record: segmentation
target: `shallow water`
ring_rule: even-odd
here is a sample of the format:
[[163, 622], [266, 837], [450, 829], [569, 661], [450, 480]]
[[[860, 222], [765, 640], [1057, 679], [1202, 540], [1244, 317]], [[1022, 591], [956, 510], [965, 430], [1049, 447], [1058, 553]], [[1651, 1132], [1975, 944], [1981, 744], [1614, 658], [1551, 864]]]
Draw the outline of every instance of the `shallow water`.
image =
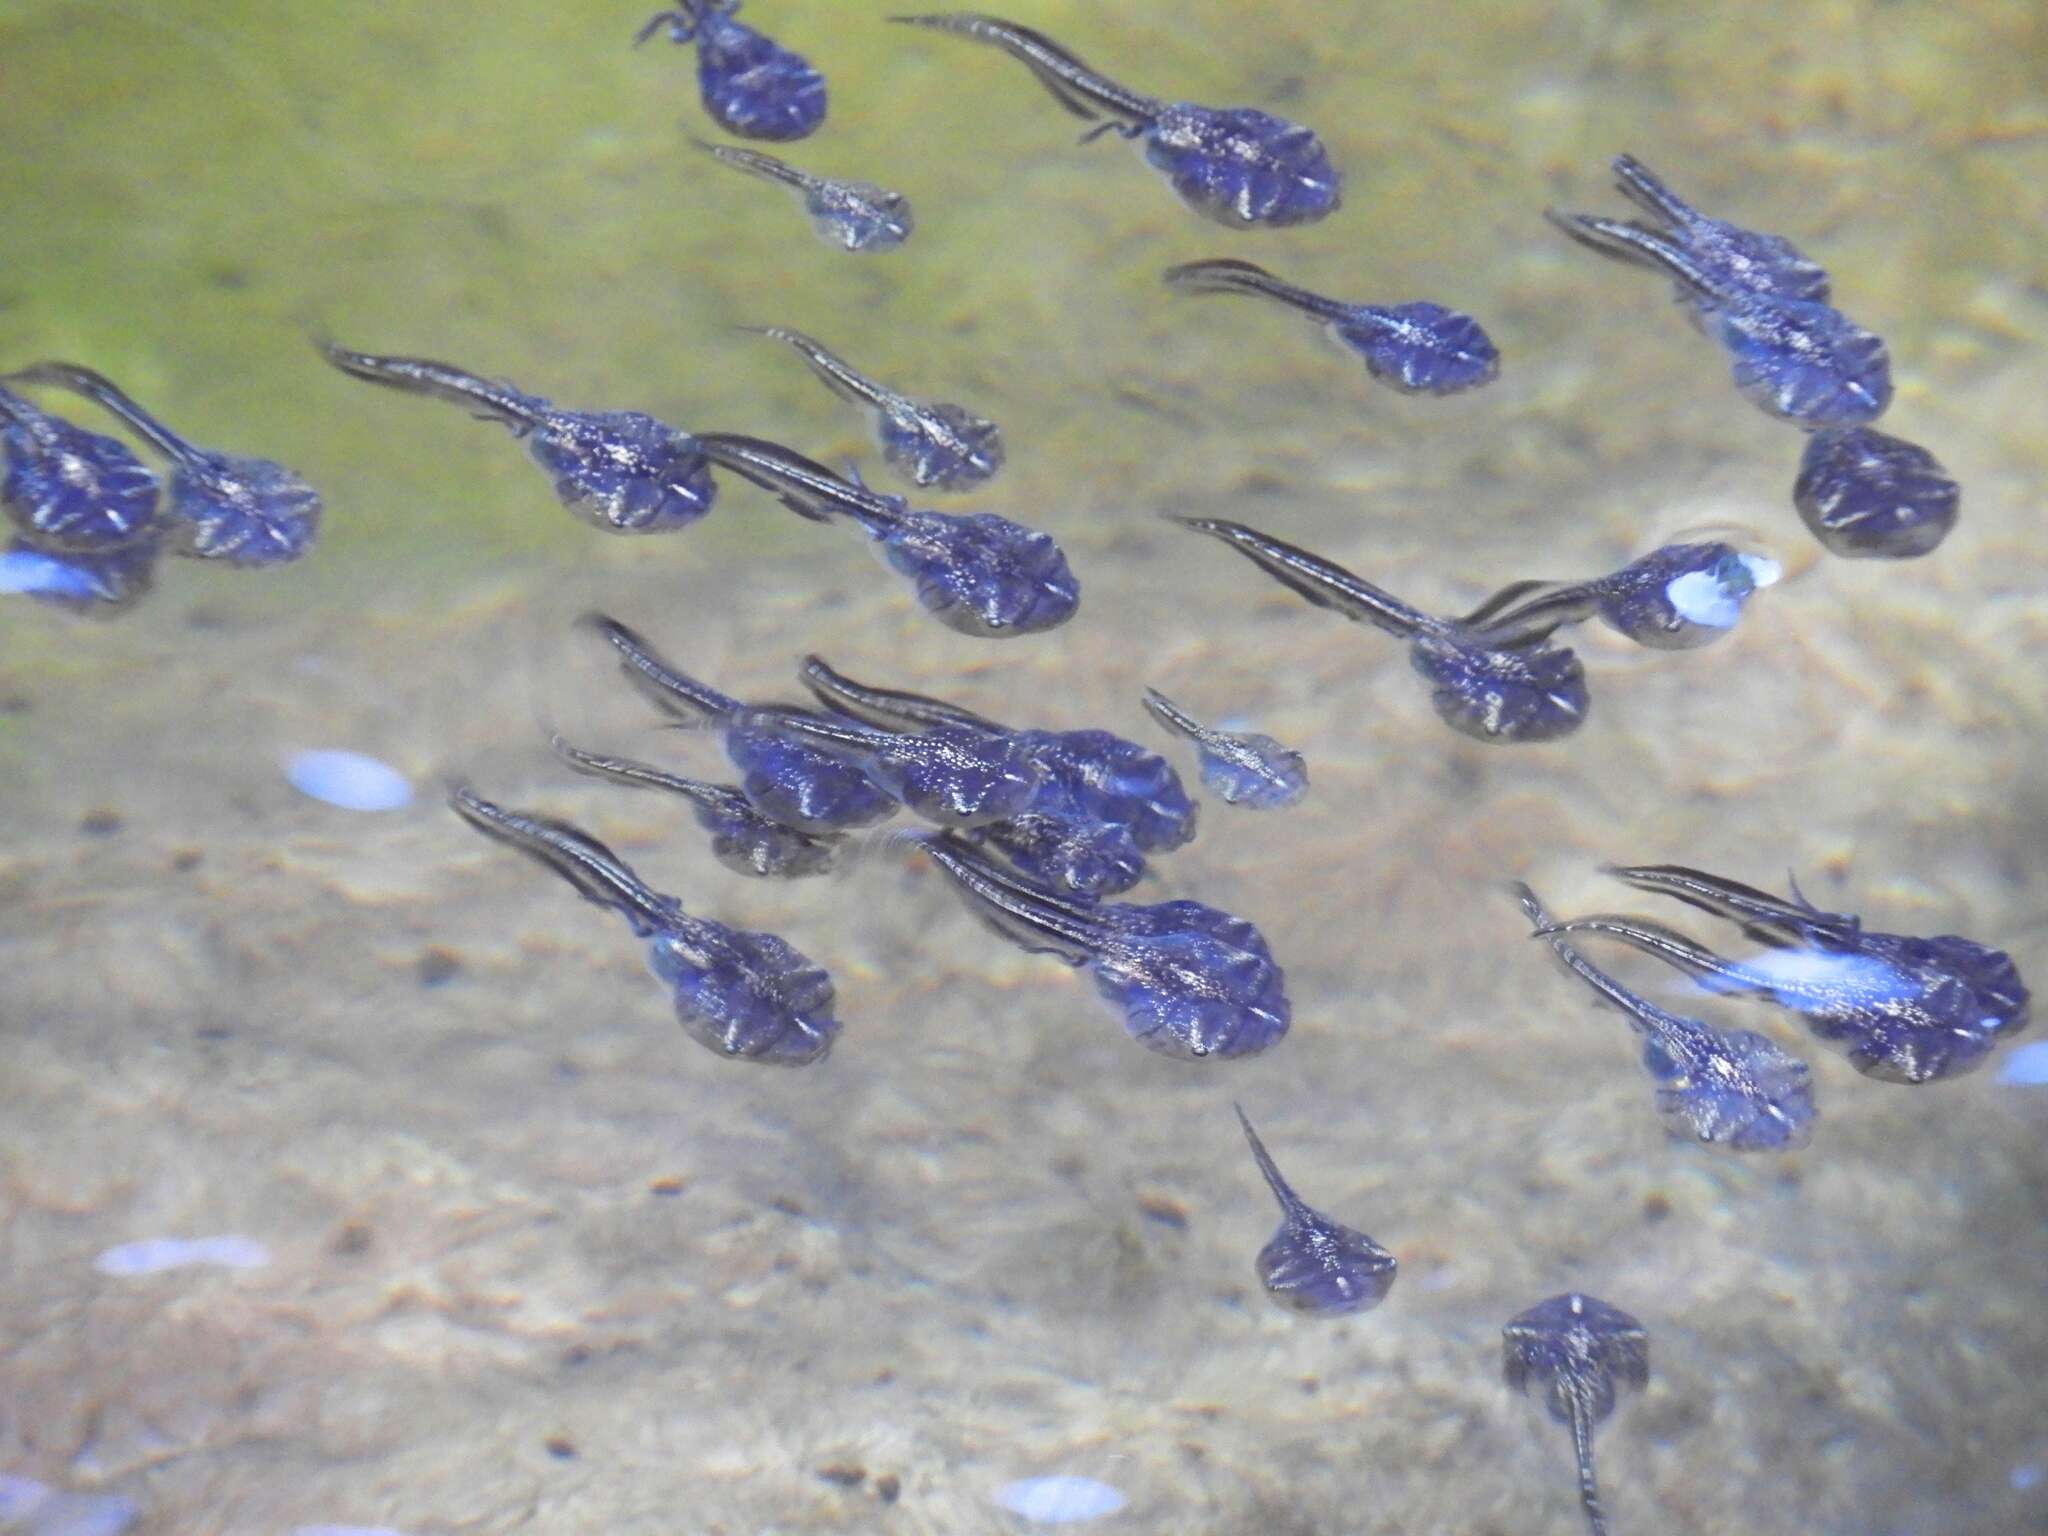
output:
[[[851, 258], [815, 242], [787, 196], [705, 160], [686, 54], [628, 45], [637, 10], [0, 2], [0, 360], [73, 357], [120, 380], [197, 440], [278, 457], [327, 492], [328, 530], [310, 561], [264, 575], [167, 562], [152, 600], [107, 624], [0, 597], [0, 1011], [0, 1474], [137, 1501], [145, 1532], [945, 1533], [1022, 1531], [996, 1490], [1038, 1474], [1096, 1477], [1128, 1498], [1102, 1531], [1497, 1536], [1579, 1531], [1565, 1433], [1499, 1384], [1499, 1325], [1539, 1298], [1577, 1288], [1644, 1320], [1654, 1369], [1597, 1442], [1614, 1532], [2002, 1536], [2048, 1526], [2047, 1089], [1977, 1076], [1912, 1090], [1865, 1081], [1775, 1013], [1737, 1002], [1685, 1007], [1795, 1044], [1814, 1064], [1823, 1119], [1807, 1152], [1739, 1159], [1664, 1138], [1625, 1027], [1547, 963], [1501, 885], [1525, 877], [1561, 912], [1624, 906], [1599, 862], [1693, 862], [1907, 931], [1968, 933], [2048, 976], [2042, 509], [2048, 498], [2048, 31], [2031, 3], [1767, 5], [1021, 5], [1012, 12], [1142, 89], [1268, 107], [1317, 126], [1349, 179], [1340, 214], [1285, 234], [1235, 235], [1193, 218], [1124, 147], [1096, 143], [994, 52], [880, 25], [893, 5], [752, 0], [748, 14], [828, 70], [833, 116], [787, 159], [901, 187], [920, 219], [902, 252]], [[714, 745], [656, 729], [571, 619], [598, 606], [734, 694], [789, 696], [801, 654], [1034, 725], [1105, 725], [1157, 746], [1142, 688], [1303, 750], [1314, 784], [1300, 808], [1262, 816], [1215, 804], [1138, 900], [1191, 894], [1256, 920], [1288, 970], [1293, 1034], [1256, 1060], [1187, 1067], [1133, 1046], [1080, 977], [984, 934], [910, 851], [880, 843], [841, 878], [771, 886], [720, 869], [681, 807], [573, 778], [548, 755], [545, 730], [714, 776]], [[890, 382], [1000, 420], [1010, 463], [968, 502], [1056, 532], [1086, 588], [1080, 617], [1055, 634], [992, 644], [924, 620], [852, 534], [810, 527], [739, 485], [702, 526], [666, 540], [609, 539], [575, 523], [498, 429], [342, 378], [305, 339], [447, 357], [580, 406], [630, 408], [878, 465], [854, 415], [743, 323], [797, 325]], [[1604, 162], [1626, 147], [1717, 213], [1791, 235], [1835, 272], [1837, 302], [1890, 341], [1899, 395], [1883, 426], [1929, 445], [1965, 485], [1962, 525], [1934, 556], [1901, 565], [1822, 557], [1789, 507], [1798, 438], [1746, 406], [1652, 281], [1594, 261], [1541, 224], [1543, 205], [1613, 210]], [[1583, 731], [1552, 747], [1484, 748], [1441, 728], [1397, 643], [1309, 609], [1162, 512], [1234, 516], [1343, 561], [1425, 608], [1454, 613], [1515, 576], [1594, 574], [1703, 523], [1754, 528], [1789, 570], [1712, 651], [1656, 655], [1580, 630], [1596, 703]], [[723, 1065], [681, 1037], [621, 926], [455, 821], [436, 792], [450, 776], [588, 826], [694, 910], [782, 934], [833, 970], [846, 1032], [827, 1064], [790, 1074]], [[1239, 255], [1346, 298], [1440, 300], [1480, 315], [1504, 353], [1499, 382], [1446, 401], [1396, 397], [1278, 310], [1166, 293], [1165, 266]], [[1236, 1098], [1306, 1198], [1394, 1251], [1403, 1275], [1380, 1310], [1321, 1325], [1270, 1306], [1250, 1270], [1275, 1216], [1229, 1110]], [[413, 780], [411, 808], [363, 815], [302, 796], [284, 763], [328, 747], [373, 754]], [[269, 1263], [107, 1274], [94, 1261], [126, 1243], [236, 1235]], [[1673, 1007], [1667, 977], [1601, 956]]]

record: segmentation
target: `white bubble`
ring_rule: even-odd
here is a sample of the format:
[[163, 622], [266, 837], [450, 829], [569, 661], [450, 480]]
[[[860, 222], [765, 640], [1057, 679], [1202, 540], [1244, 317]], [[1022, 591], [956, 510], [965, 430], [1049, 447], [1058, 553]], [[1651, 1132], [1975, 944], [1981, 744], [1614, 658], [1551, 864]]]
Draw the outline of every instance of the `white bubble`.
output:
[[1997, 1081], [2008, 1084], [2028, 1086], [2048, 1085], [2048, 1039], [2022, 1045], [2007, 1054], [1997, 1073]]
[[1666, 598], [1677, 613], [1691, 623], [1714, 628], [1732, 627], [1740, 617], [1743, 605], [1741, 599], [1733, 596], [1715, 576], [1708, 572], [1692, 571], [1674, 578], [1665, 588]]
[[90, 596], [95, 588], [91, 578], [75, 566], [38, 551], [12, 550], [0, 555], [0, 595], [42, 594], [73, 598]]
[[1016, 1480], [996, 1490], [996, 1502], [1004, 1509], [1030, 1522], [1042, 1524], [1063, 1524], [1084, 1522], [1110, 1515], [1124, 1508], [1127, 1501], [1120, 1491], [1108, 1484], [1091, 1478], [1067, 1475], [1057, 1475]]
[[401, 809], [412, 803], [413, 789], [402, 774], [377, 759], [350, 750], [305, 750], [287, 757], [283, 767], [290, 784], [310, 797], [343, 809], [372, 812]]
[[263, 1245], [250, 1238], [226, 1235], [194, 1239], [156, 1238], [120, 1245], [102, 1252], [93, 1263], [96, 1270], [109, 1276], [130, 1276], [152, 1274], [189, 1266], [214, 1266], [238, 1269], [260, 1268], [269, 1263], [270, 1256]]

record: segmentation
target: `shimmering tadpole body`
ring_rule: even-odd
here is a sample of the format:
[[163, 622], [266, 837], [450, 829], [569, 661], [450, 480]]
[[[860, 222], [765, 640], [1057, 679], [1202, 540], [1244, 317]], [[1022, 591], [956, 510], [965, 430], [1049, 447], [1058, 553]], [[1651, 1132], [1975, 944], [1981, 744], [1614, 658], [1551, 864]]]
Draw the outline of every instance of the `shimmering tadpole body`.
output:
[[965, 829], [1007, 821], [1029, 809], [1037, 794], [1042, 774], [1024, 745], [1014, 737], [937, 725], [913, 732], [896, 731], [792, 708], [747, 708], [739, 718], [745, 728], [766, 735], [781, 736], [854, 765], [917, 816], [940, 826]]
[[711, 837], [712, 853], [722, 864], [738, 873], [757, 878], [801, 878], [830, 872], [844, 839], [837, 834], [815, 834], [779, 823], [761, 814], [737, 786], [710, 783], [674, 774], [645, 763], [585, 752], [557, 734], [551, 739], [555, 751], [574, 771], [626, 787], [651, 789], [678, 796], [690, 803], [695, 820]]
[[460, 784], [449, 791], [451, 808], [475, 829], [553, 870], [589, 901], [623, 916], [635, 935], [646, 942], [649, 968], [669, 989], [678, 1021], [689, 1036], [724, 1058], [800, 1067], [825, 1057], [840, 1027], [834, 1013], [834, 990], [828, 974], [785, 941], [771, 934], [739, 930], [685, 913], [676, 898], [653, 891], [611, 849], [568, 823], [500, 807]]
[[821, 657], [809, 656], [799, 671], [803, 681], [827, 708], [866, 723], [898, 729], [968, 731], [1015, 742], [1038, 773], [1036, 788], [1026, 808], [1008, 819], [974, 828], [972, 839], [1001, 853], [1019, 872], [1063, 892], [1086, 897], [1113, 895], [1132, 888], [1146, 871], [1145, 854], [1169, 851], [1192, 838], [1197, 814], [1176, 773], [1164, 759], [1112, 733], [1099, 730], [1057, 731], [1011, 728], [929, 696], [859, 683], [833, 670]]
[[914, 230], [914, 218], [908, 198], [870, 182], [827, 178], [811, 174], [763, 152], [700, 142], [698, 147], [719, 161], [752, 176], [788, 187], [798, 194], [820, 240], [848, 252], [889, 251], [903, 244]]
[[827, 86], [822, 75], [801, 56], [734, 19], [741, 0], [684, 0], [675, 8], [652, 16], [635, 38], [636, 48], [666, 26], [671, 41], [679, 45], [695, 42], [700, 95], [706, 112], [726, 130], [742, 137], [784, 142], [809, 136], [823, 121], [827, 110]]
[[1146, 162], [1164, 175], [1187, 207], [1229, 228], [1284, 227], [1318, 221], [1340, 206], [1341, 182], [1320, 139], [1304, 126], [1252, 108], [1215, 108], [1187, 102], [1168, 102], [1138, 93], [1095, 71], [1072, 53], [1035, 29], [979, 13], [951, 13], [894, 17], [894, 21], [948, 32], [995, 46], [1025, 65], [1062, 108], [1082, 119], [1101, 123], [1087, 138], [1109, 131], [1139, 144]]
[[627, 678], [659, 708], [676, 719], [717, 729], [729, 761], [741, 774], [741, 790], [750, 805], [768, 820], [818, 838], [875, 825], [896, 813], [898, 802], [856, 765], [775, 730], [757, 728], [740, 702], [677, 670], [632, 629], [602, 614], [591, 614], [581, 622], [613, 649]]
[[306, 555], [317, 538], [324, 506], [318, 493], [294, 472], [270, 460], [199, 447], [172, 431], [106, 377], [74, 363], [44, 361], [0, 379], [0, 384], [32, 384], [63, 388], [102, 407], [171, 463], [166, 499], [157, 516], [165, 552], [249, 569], [287, 564]]
[[991, 479], [1004, 463], [1004, 446], [997, 425], [952, 403], [919, 401], [868, 378], [811, 337], [784, 327], [761, 327], [755, 333], [789, 344], [807, 362], [816, 376], [835, 394], [870, 410], [884, 460], [918, 487], [958, 490]]
[[1740, 925], [1744, 935], [1767, 947], [1764, 953], [1745, 960], [1727, 959], [1675, 930], [1648, 919], [1600, 914], [1561, 925], [1560, 932], [1597, 934], [1621, 940], [1695, 977], [1704, 990], [1759, 996], [1801, 1017], [1819, 1038], [1845, 1051], [1857, 1072], [1884, 1081], [1913, 1085], [1962, 1075], [1977, 1069], [1998, 1044], [2023, 1032], [2030, 1019], [2030, 995], [2008, 954], [1953, 934], [1928, 938], [1866, 931], [1857, 917], [1819, 910], [1795, 891], [1789, 899], [1683, 866], [1616, 867], [1609, 872], [1638, 889], [1665, 894]]
[[1372, 377], [1405, 394], [1449, 395], [1484, 385], [1498, 376], [1500, 354], [1482, 327], [1470, 316], [1428, 301], [1385, 306], [1332, 300], [1283, 281], [1253, 263], [1232, 259], [1213, 259], [1174, 266], [1163, 275], [1167, 286], [1189, 294], [1239, 294], [1263, 298], [1299, 312], [1327, 328], [1336, 341], [1361, 357]]
[[1547, 942], [1564, 965], [1605, 1000], [1619, 1008], [1643, 1039], [1642, 1062], [1656, 1086], [1656, 1110], [1670, 1132], [1733, 1151], [1790, 1151], [1808, 1145], [1816, 1117], [1809, 1066], [1763, 1035], [1747, 1030], [1718, 1030], [1698, 1020], [1663, 1011], [1590, 964], [1564, 936], [1581, 928], [1581, 923], [1555, 923], [1528, 885], [1511, 887], [1537, 936]]
[[1424, 614], [1330, 561], [1242, 524], [1217, 519], [1174, 517], [1171, 521], [1224, 542], [1306, 601], [1409, 641], [1411, 665], [1432, 685], [1432, 702], [1441, 719], [1459, 733], [1490, 743], [1531, 743], [1555, 740], [1578, 730], [1590, 705], [1583, 668], [1575, 653], [1540, 638], [1497, 642], [1457, 621]]
[[1849, 558], [1911, 559], [1930, 553], [1949, 535], [1959, 517], [1960, 487], [1931, 452], [1918, 445], [1864, 426], [1815, 431], [1806, 442], [1793, 492], [1794, 504], [1806, 526], [1830, 553]]
[[954, 514], [910, 509], [902, 497], [879, 494], [778, 443], [748, 436], [714, 433], [698, 438], [699, 447], [714, 463], [773, 493], [788, 508], [813, 521], [849, 520], [875, 543], [886, 564], [910, 582], [920, 605], [952, 629], [979, 638], [1005, 638], [1041, 632], [1067, 622], [1079, 606], [1080, 587], [1058, 545], [1046, 534], [989, 513]]
[[1716, 542], [1665, 546], [1608, 575], [1581, 582], [1525, 581], [1506, 586], [1461, 621], [1466, 627], [1499, 643], [1527, 641], [1597, 614], [1611, 628], [1648, 648], [1672, 650], [1691, 649], [1710, 644], [1734, 627], [1755, 592], [1778, 581], [1783, 570], [1775, 560]]
[[0, 505], [23, 535], [44, 551], [87, 553], [114, 550], [149, 535], [156, 513], [159, 488], [156, 478], [120, 440], [85, 430], [43, 411], [21, 396], [0, 387], [0, 461], [4, 461], [4, 478], [0, 478]]
[[1303, 757], [1266, 734], [1229, 732], [1203, 725], [1162, 694], [1149, 688], [1144, 696], [1147, 709], [1164, 729], [1196, 745], [1203, 783], [1228, 804], [1255, 809], [1283, 808], [1297, 803], [1308, 788], [1308, 771]]
[[1866, 424], [1884, 413], [1893, 394], [1885, 343], [1823, 302], [1786, 297], [1746, 285], [1747, 279], [1698, 256], [1676, 237], [1629, 222], [1547, 211], [1548, 220], [1574, 241], [1608, 257], [1665, 273], [1685, 292], [1701, 330], [1725, 351], [1737, 391], [1766, 414], [1808, 429]]
[[1636, 1319], [1605, 1301], [1573, 1292], [1547, 1299], [1517, 1316], [1504, 1327], [1504, 1379], [1511, 1389], [1542, 1400], [1549, 1415], [1571, 1430], [1582, 1504], [1593, 1536], [1607, 1536], [1608, 1529], [1600, 1501], [1594, 1465], [1593, 1440], [1596, 1427], [1610, 1416], [1622, 1392], [1643, 1390], [1649, 1378], [1648, 1333]]
[[633, 534], [664, 534], [689, 527], [711, 510], [717, 493], [707, 465], [689, 434], [642, 413], [629, 411], [586, 412], [564, 409], [502, 381], [487, 379], [455, 366], [422, 358], [372, 355], [322, 341], [321, 352], [333, 366], [352, 377], [404, 392], [454, 403], [480, 419], [496, 422], [524, 441], [533, 459], [547, 472], [560, 501], [572, 514], [600, 531]]
[[1201, 903], [1183, 900], [1147, 905], [1097, 902], [1071, 897], [1016, 873], [950, 832], [914, 839], [950, 879], [969, 910], [984, 926], [1030, 953], [1053, 954], [1070, 965], [1088, 969], [1100, 995], [1116, 1009], [1132, 1039], [1159, 1053], [1187, 1060], [1221, 1060], [1255, 1054], [1282, 1039], [1292, 1018], [1282, 976], [1262, 935], [1249, 923]]
[[1279, 1204], [1283, 1216], [1278, 1230], [1257, 1256], [1255, 1266], [1267, 1295], [1289, 1310], [1322, 1318], [1368, 1311], [1384, 1300], [1396, 1278], [1397, 1260], [1367, 1235], [1330, 1220], [1303, 1202], [1280, 1172], [1240, 1105], [1233, 1105], [1260, 1171]]
[[[1830, 279], [1825, 270], [1784, 237], [1750, 230], [1703, 214], [1680, 198], [1643, 163], [1624, 153], [1612, 162], [1619, 191], [1665, 230], [1705, 270], [1730, 287], [1784, 299], [1824, 304], [1830, 297]], [[1692, 302], [1687, 288], [1679, 287], [1680, 300]]]

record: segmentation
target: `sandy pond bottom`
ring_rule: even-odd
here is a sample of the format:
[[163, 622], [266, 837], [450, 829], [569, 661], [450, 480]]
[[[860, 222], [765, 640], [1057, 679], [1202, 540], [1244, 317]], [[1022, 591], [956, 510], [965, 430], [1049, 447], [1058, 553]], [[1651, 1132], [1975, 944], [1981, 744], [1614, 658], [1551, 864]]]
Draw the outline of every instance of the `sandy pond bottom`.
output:
[[[1809, 1152], [1747, 1161], [1665, 1141], [1625, 1032], [1530, 947], [1500, 880], [1523, 874], [1560, 910], [1618, 905], [1597, 861], [1687, 859], [1769, 884], [1790, 864], [1814, 896], [1894, 927], [1998, 939], [2040, 972], [2043, 801], [2005, 659], [2042, 638], [2040, 605], [1952, 600], [1995, 576], [1971, 540], [1913, 572], [1817, 564], [1763, 597], [1719, 650], [1650, 658], [1585, 631], [1596, 709], [1582, 735], [1553, 749], [1490, 750], [1442, 731], [1396, 645], [1270, 592], [1223, 550], [1129, 516], [1072, 539], [1091, 599], [1063, 638], [979, 646], [919, 621], [852, 540], [744, 554], [714, 525], [669, 545], [572, 544], [570, 555], [336, 594], [361, 573], [310, 568], [265, 588], [199, 570], [120, 626], [39, 626], [45, 659], [7, 667], [6, 937], [2, 1467], [56, 1487], [135, 1499], [147, 1531], [250, 1533], [337, 1522], [404, 1531], [995, 1532], [1019, 1528], [996, 1492], [1036, 1474], [1094, 1477], [1129, 1500], [1103, 1530], [1503, 1536], [1573, 1526], [1566, 1436], [1497, 1383], [1499, 1323], [1541, 1296], [1576, 1287], [1625, 1305], [1650, 1327], [1655, 1375], [1600, 1436], [1617, 1530], [2011, 1533], [2040, 1517], [2043, 1211], [2044, 1090], [1979, 1077], [1915, 1091], [1869, 1083], [1814, 1047], [1823, 1121]], [[747, 882], [714, 865], [680, 806], [575, 780], [547, 757], [545, 730], [711, 772], [714, 742], [661, 730], [569, 619], [599, 602], [734, 693], [785, 696], [800, 652], [1033, 724], [1107, 723], [1143, 739], [1142, 684], [1238, 712], [1308, 753], [1315, 783], [1300, 809], [1267, 817], [1205, 805], [1203, 833], [1149, 889], [1198, 895], [1259, 922], [1288, 970], [1297, 1024], [1279, 1049], [1240, 1064], [1186, 1067], [1132, 1046], [1081, 979], [983, 934], [912, 852], [880, 843], [839, 876], [790, 886]], [[781, 932], [833, 970], [846, 1032], [828, 1063], [792, 1074], [722, 1065], [679, 1035], [624, 928], [447, 815], [438, 786], [460, 772], [494, 797], [577, 819], [703, 913]], [[1242, 1099], [1303, 1192], [1395, 1251], [1403, 1275], [1381, 1311], [1320, 1325], [1272, 1309], [1249, 1271], [1274, 1217], [1228, 1110]], [[1435, 530], [1267, 495], [1242, 512], [1447, 606], [1477, 592], [1444, 576]], [[313, 802], [286, 782], [290, 753], [329, 746], [373, 753], [420, 788], [412, 808], [364, 815]], [[1547, 535], [1502, 515], [1490, 571], [1542, 568]], [[246, 1243], [177, 1266], [119, 1246], [173, 1237]], [[1798, 1039], [1761, 1009], [1703, 1009]], [[1485, 518], [1503, 493], [1478, 489], [1452, 515]], [[1674, 1002], [1663, 977], [1610, 956], [1623, 973]]]

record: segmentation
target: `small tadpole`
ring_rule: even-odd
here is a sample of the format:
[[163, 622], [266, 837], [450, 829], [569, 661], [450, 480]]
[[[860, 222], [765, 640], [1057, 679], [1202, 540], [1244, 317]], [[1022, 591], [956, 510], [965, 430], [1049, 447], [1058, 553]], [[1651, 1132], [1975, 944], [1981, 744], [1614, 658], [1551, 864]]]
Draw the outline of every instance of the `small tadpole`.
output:
[[653, 15], [635, 37], [636, 48], [666, 27], [670, 40], [680, 46], [695, 42], [701, 101], [708, 115], [722, 127], [737, 136], [772, 141], [800, 140], [818, 129], [827, 114], [827, 88], [823, 76], [805, 58], [734, 18], [741, 0], [683, 0], [676, 8]]
[[979, 638], [1008, 638], [1041, 632], [1067, 622], [1079, 607], [1080, 585], [1052, 536], [991, 513], [946, 513], [909, 507], [903, 497], [878, 493], [776, 442], [738, 434], [710, 433], [697, 440], [711, 462], [772, 493], [789, 509], [816, 522], [843, 521], [863, 531], [886, 564], [913, 587], [917, 603], [952, 630]]
[[1226, 731], [1201, 724], [1164, 695], [1148, 687], [1144, 701], [1149, 712], [1167, 731], [1195, 743], [1203, 784], [1227, 803], [1257, 810], [1283, 808], [1299, 802], [1309, 786], [1308, 770], [1303, 756], [1264, 733]]
[[1810, 1142], [1817, 1113], [1808, 1064], [1756, 1031], [1723, 1029], [1659, 1008], [1594, 966], [1570, 943], [1568, 935], [1582, 931], [1606, 931], [1604, 918], [1554, 922], [1531, 888], [1518, 882], [1510, 887], [1537, 937], [1547, 943], [1564, 966], [1606, 1002], [1619, 1009], [1642, 1040], [1641, 1064], [1656, 1086], [1655, 1109], [1669, 1130], [1707, 1145], [1743, 1152], [1799, 1150]]
[[483, 377], [457, 366], [421, 357], [387, 356], [350, 350], [323, 338], [316, 343], [329, 364], [349, 376], [390, 389], [455, 404], [477, 419], [495, 422], [524, 442], [531, 457], [548, 475], [564, 508], [599, 531], [624, 534], [661, 534], [690, 527], [711, 510], [717, 493], [708, 468], [689, 434], [642, 412], [569, 410], [502, 380]]
[[892, 17], [894, 21], [953, 34], [996, 47], [1026, 66], [1059, 106], [1076, 117], [1098, 124], [1083, 137], [1084, 144], [1106, 133], [1137, 143], [1147, 163], [1165, 176], [1186, 207], [1232, 229], [1287, 227], [1317, 221], [1338, 209], [1342, 181], [1320, 139], [1305, 126], [1253, 108], [1217, 108], [1153, 98], [1114, 81], [1041, 32], [1000, 18], [974, 13], [941, 13]]
[[1005, 451], [998, 427], [991, 421], [950, 402], [918, 400], [869, 378], [811, 337], [787, 327], [747, 327], [748, 331], [790, 345], [833, 394], [867, 409], [872, 415], [877, 441], [886, 462], [917, 486], [947, 491], [963, 489], [991, 478], [1003, 466]]
[[1578, 1472], [1581, 1501], [1593, 1536], [1608, 1536], [1594, 1469], [1593, 1440], [1595, 1428], [1611, 1414], [1620, 1393], [1645, 1388], [1649, 1377], [1648, 1336], [1640, 1321], [1608, 1303], [1579, 1293], [1565, 1293], [1542, 1302], [1515, 1317], [1504, 1327], [1504, 1378], [1511, 1389], [1542, 1399], [1549, 1414], [1571, 1430]]
[[1931, 553], [1954, 527], [1959, 517], [1960, 487], [1929, 449], [1864, 426], [1815, 431], [1807, 439], [1793, 491], [1794, 504], [1804, 524], [1830, 553], [1847, 558], [1912, 559]]
[[764, 152], [698, 141], [698, 147], [719, 161], [752, 176], [786, 186], [799, 194], [818, 237], [828, 244], [849, 252], [891, 251], [904, 243], [914, 231], [914, 217], [907, 197], [867, 181], [830, 179], [809, 173]]
[[1429, 301], [1384, 305], [1338, 301], [1288, 283], [1250, 262], [1226, 258], [1192, 262], [1169, 269], [1163, 276], [1167, 286], [1192, 295], [1235, 294], [1259, 297], [1300, 312], [1327, 329], [1333, 339], [1362, 358], [1371, 377], [1405, 394], [1451, 395], [1487, 384], [1499, 375], [1499, 352], [1481, 325], [1472, 316]]
[[1282, 1209], [1282, 1221], [1274, 1236], [1258, 1253], [1255, 1266], [1267, 1295], [1287, 1310], [1319, 1317], [1334, 1317], [1370, 1310], [1384, 1300], [1397, 1276], [1397, 1260], [1365, 1234], [1330, 1220], [1302, 1201], [1282, 1175], [1240, 1105], [1233, 1105], [1258, 1167]]
[[1573, 651], [1539, 636], [1502, 641], [1464, 621], [1426, 614], [1330, 560], [1243, 524], [1219, 519], [1173, 516], [1168, 520], [1227, 544], [1273, 579], [1313, 605], [1406, 640], [1412, 667], [1431, 685], [1433, 706], [1447, 726], [1473, 739], [1499, 744], [1548, 742], [1573, 733], [1583, 723], [1590, 701], [1582, 663]]

